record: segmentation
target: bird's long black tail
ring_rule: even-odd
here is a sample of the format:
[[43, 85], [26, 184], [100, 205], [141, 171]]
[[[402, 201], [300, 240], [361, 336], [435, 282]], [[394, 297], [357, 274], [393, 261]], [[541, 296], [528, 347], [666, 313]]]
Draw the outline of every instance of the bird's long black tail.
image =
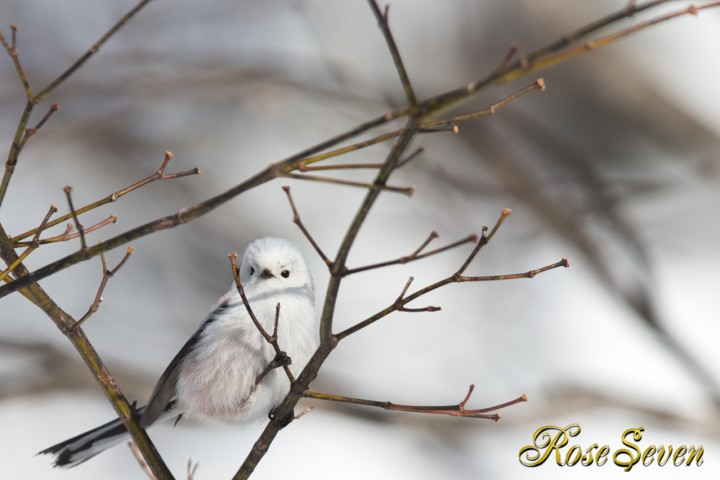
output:
[[[125, 427], [120, 419], [116, 419], [105, 424], [57, 444], [46, 449], [37, 454], [50, 454], [55, 455], [54, 466], [64, 468], [71, 468], [80, 464], [111, 447], [129, 438], [129, 434]], [[146, 407], [139, 408], [136, 414], [141, 415]]]

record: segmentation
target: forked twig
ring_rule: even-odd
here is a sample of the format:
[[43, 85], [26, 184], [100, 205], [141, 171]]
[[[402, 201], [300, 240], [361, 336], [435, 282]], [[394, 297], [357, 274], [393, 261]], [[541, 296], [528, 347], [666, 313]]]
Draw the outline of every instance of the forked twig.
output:
[[280, 176], [302, 180], [328, 183], [371, 189], [384, 190], [404, 194], [408, 196], [412, 196], [415, 190], [414, 187], [400, 187], [396, 186], [380, 185], [372, 183], [354, 181], [342, 179], [294, 173], [280, 173]]
[[398, 48], [391, 31], [389, 27], [389, 5], [386, 5], [384, 11], [381, 11], [375, 0], [369, 0], [369, 4], [378, 22], [378, 24], [384, 36], [400, 79], [403, 88], [409, 105], [413, 111], [418, 107], [418, 102]]
[[489, 419], [496, 422], [500, 420], [499, 413], [489, 414], [489, 412], [496, 412], [501, 409], [523, 402], [527, 401], [527, 397], [524, 394], [510, 401], [497, 405], [480, 409], [467, 409], [466, 405], [470, 398], [474, 390], [474, 385], [470, 385], [467, 394], [458, 404], [450, 405], [424, 406], [414, 405], [396, 404], [396, 403], [371, 400], [327, 394], [307, 390], [303, 393], [303, 397], [336, 402], [360, 405], [380, 408], [392, 411], [398, 411], [431, 414], [451, 415], [449, 416]]
[[0, 281], [5, 281], [9, 274], [13, 272], [33, 251], [39, 247], [40, 243], [39, 238], [40, 234], [47, 224], [50, 218], [58, 209], [56, 205], [52, 204], [37, 229], [38, 231], [31, 242], [30, 241], [25, 251], [20, 255], [4, 270], [0, 274]]
[[293, 213], [293, 222], [296, 224], [324, 262], [329, 268], [332, 267], [333, 262], [328, 258], [303, 223], [292, 197], [289, 186], [283, 186], [282, 188], [287, 197]]
[[[337, 164], [325, 165], [307, 166], [303, 165], [297, 169], [304, 172], [309, 171], [335, 170], [348, 169], [378, 169], [382, 168], [384, 164], [380, 163], [361, 163], [357, 164]], [[400, 168], [416, 158], [425, 151], [424, 146], [419, 146], [418, 148], [404, 159], [400, 160], [397, 164], [396, 169]]]
[[[167, 180], [202, 173], [197, 167], [187, 171], [171, 174], [166, 174], [165, 170], [170, 161], [175, 156], [167, 150], [164, 154], [164, 158], [160, 168], [153, 174], [135, 183], [113, 193], [101, 199], [76, 210], [76, 215], [80, 215], [104, 205], [116, 201], [123, 196], [137, 189], [157, 180]], [[47, 227], [50, 228], [67, 220], [73, 218], [72, 213], [60, 217], [47, 224]], [[35, 233], [37, 229], [32, 229], [14, 237], [13, 240], [16, 241], [29, 237]], [[91, 231], [87, 227], [86, 232]], [[53, 240], [57, 242], [62, 240]]]
[[401, 294], [392, 304], [368, 318], [335, 335], [335, 338], [339, 341], [352, 334], [374, 323], [395, 311], [434, 311], [440, 307], [427, 307], [416, 309], [409, 309], [404, 307], [410, 302], [436, 289], [452, 283], [509, 280], [513, 279], [532, 278], [541, 273], [560, 267], [569, 267], [569, 262], [565, 257], [557, 262], [521, 273], [481, 276], [464, 276], [464, 272], [482, 248], [495, 235], [507, 216], [511, 213], [511, 209], [503, 209], [501, 214], [493, 228], [488, 232], [488, 227], [483, 227], [481, 236], [477, 243], [461, 266], [454, 274], [427, 286], [411, 294], [406, 296], [407, 291], [412, 281], [412, 277], [406, 284]]
[[268, 372], [276, 368], [282, 367], [291, 383], [295, 381], [294, 377], [288, 366], [291, 364], [291, 359], [285, 352], [281, 350], [278, 344], [278, 330], [280, 311], [280, 302], [276, 306], [276, 310], [273, 334], [269, 334], [262, 325], [257, 318], [251, 307], [244, 290], [240, 276], [240, 268], [236, 262], [238, 257], [237, 253], [232, 253], [228, 255], [231, 264], [231, 267], [237, 290], [250, 317], [253, 323], [259, 332], [263, 337], [273, 348], [275, 352], [275, 357], [256, 378], [255, 384], [258, 384]]
[[440, 311], [442, 307], [436, 306], [431, 306], [416, 308], [409, 308], [404, 306], [404, 298], [411, 284], [414, 280], [414, 277], [410, 276], [399, 296], [396, 299], [394, 305], [397, 311], [408, 312], [431, 312]]
[[435, 238], [439, 236], [434, 230], [420, 247], [410, 254], [393, 260], [373, 264], [345, 270], [343, 275], [347, 275], [398, 264], [405, 264], [431, 256], [457, 247], [466, 243], [473, 243], [477, 242], [477, 235], [473, 234], [442, 247], [422, 253], [425, 247]]
[[122, 267], [126, 263], [130, 256], [134, 251], [134, 247], [128, 247], [124, 256], [113, 269], [108, 269], [105, 258], [103, 253], [100, 255], [102, 271], [103, 273], [102, 279], [94, 299], [87, 312], [78, 320], [73, 324], [72, 328], [77, 329], [99, 309], [99, 305], [103, 300], [102, 296], [108, 282]]
[[[64, 232], [56, 236], [38, 240], [37, 243], [40, 245], [63, 242], [76, 238], [80, 235], [78, 232], [73, 233], [73, 224], [68, 223]], [[105, 219], [88, 227], [84, 227], [83, 232], [86, 234], [99, 229], [107, 225], [117, 223], [117, 215], [112, 214]], [[15, 247], [31, 245], [36, 241], [34, 240], [30, 241], [12, 241]]]

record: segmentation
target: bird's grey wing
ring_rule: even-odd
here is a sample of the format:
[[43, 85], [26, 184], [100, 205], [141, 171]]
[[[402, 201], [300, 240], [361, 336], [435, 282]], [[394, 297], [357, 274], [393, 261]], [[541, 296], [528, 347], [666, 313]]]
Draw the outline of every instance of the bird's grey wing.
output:
[[200, 337], [202, 330], [201, 328], [190, 338], [170, 363], [162, 375], [155, 387], [147, 406], [140, 419], [140, 424], [143, 428], [147, 428], [155, 422], [175, 399], [176, 393], [176, 387], [181, 367], [185, 359], [192, 351], [195, 347]]
[[144, 428], [149, 427], [169, 408], [176, 398], [176, 388], [179, 375], [184, 362], [197, 346], [204, 333], [205, 328], [228, 310], [237, 305], [231, 301], [230, 295], [226, 294], [217, 301], [210, 313], [197, 331], [185, 344], [170, 363], [160, 378], [140, 419], [140, 425]]

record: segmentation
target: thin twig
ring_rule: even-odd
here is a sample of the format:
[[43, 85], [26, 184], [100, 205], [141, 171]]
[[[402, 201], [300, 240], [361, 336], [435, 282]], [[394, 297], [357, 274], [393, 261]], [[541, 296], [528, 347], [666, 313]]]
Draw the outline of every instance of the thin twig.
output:
[[404, 306], [404, 298], [411, 284], [414, 280], [414, 277], [410, 276], [399, 296], [396, 299], [394, 305], [397, 311], [408, 312], [431, 312], [440, 311], [442, 307], [436, 306], [429, 306], [417, 308], [409, 308]]
[[34, 237], [27, 247], [27, 249], [4, 270], [0, 274], [0, 281], [4, 281], [11, 272], [27, 258], [34, 250], [38, 248], [40, 244], [39, 239], [40, 234], [47, 224], [50, 218], [58, 209], [56, 205], [52, 204], [37, 229], [38, 233]]
[[504, 222], [507, 217], [512, 213], [512, 209], [506, 208], [501, 210], [501, 214], [490, 233], [487, 233], [488, 229], [486, 226], [483, 226], [482, 233], [479, 241], [456, 273], [456, 275], [461, 275], [467, 268], [477, 255], [482, 248], [489, 243], [489, 242]]
[[22, 84], [28, 101], [33, 101], [33, 93], [26, 75], [20, 63], [17, 46], [17, 31], [20, 27], [16, 24], [10, 24], [11, 32], [11, 42], [9, 45], [0, 31], [0, 42], [3, 46], [12, 60], [19, 78]]
[[430, 414], [451, 415], [449, 416], [489, 419], [497, 422], [500, 418], [499, 414], [488, 414], [488, 412], [495, 412], [502, 409], [528, 400], [524, 394], [510, 401], [497, 405], [480, 409], [467, 409], [466, 405], [470, 398], [474, 389], [474, 385], [470, 385], [468, 391], [463, 400], [457, 404], [451, 405], [424, 406], [400, 404], [335, 395], [326, 394], [307, 390], [303, 393], [303, 397], [308, 398], [380, 408], [387, 410]]
[[[335, 170], [350, 169], [379, 169], [383, 167], [384, 163], [363, 163], [359, 164], [335, 164], [329, 165], [303, 166], [298, 169], [303, 172], [310, 171]], [[398, 162], [396, 169], [400, 168], [417, 157], [426, 150], [420, 145], [418, 148], [404, 159]]]
[[242, 300], [247, 312], [256, 328], [266, 341], [275, 350], [275, 357], [256, 379], [256, 385], [271, 370], [282, 366], [291, 384], [295, 381], [293, 374], [288, 367], [291, 363], [291, 358], [283, 351], [279, 347], [277, 334], [279, 321], [280, 307], [279, 302], [276, 306], [276, 313], [275, 317], [274, 330], [272, 335], [267, 332], [255, 315], [246, 296], [240, 277], [240, 268], [236, 262], [238, 257], [237, 253], [232, 253], [228, 255], [231, 264], [231, 267], [237, 290]]
[[[166, 174], [164, 173], [169, 161], [175, 156], [170, 152], [166, 150], [161, 167], [156, 172], [149, 176], [109, 195], [101, 199], [76, 210], [76, 214], [80, 215], [104, 205], [116, 201], [123, 196], [137, 189], [157, 180], [167, 180], [201, 173], [197, 167], [190, 170], [173, 174]], [[72, 218], [72, 213], [67, 214], [58, 218], [48, 224], [48, 228], [54, 226]], [[16, 241], [35, 234], [35, 229], [32, 229], [12, 238]]]
[[418, 102], [398, 48], [391, 31], [389, 27], [389, 5], [386, 5], [384, 11], [381, 11], [375, 0], [369, 0], [369, 4], [378, 22], [378, 24], [383, 34], [397, 71], [409, 105], [413, 111], [417, 109]]
[[3, 202], [21, 150], [21, 140], [26, 131], [27, 124], [34, 106], [40, 102], [76, 71], [108, 41], [115, 33], [132, 19], [150, 0], [142, 0], [114, 25], [93, 45], [65, 71], [38, 93], [34, 95], [24, 71], [20, 65], [17, 52], [16, 37], [17, 25], [11, 25], [12, 35], [12, 45], [8, 44], [0, 31], [0, 41], [12, 59], [25, 90], [27, 100], [25, 109], [21, 115], [9, 153], [5, 171], [0, 184], [0, 207]]
[[486, 276], [463, 276], [464, 272], [477, 255], [481, 248], [488, 243], [498, 230], [507, 216], [512, 212], [508, 209], [504, 209], [492, 230], [488, 234], [488, 228], [484, 226], [480, 238], [461, 266], [454, 274], [427, 286], [405, 297], [413, 278], [409, 279], [400, 296], [389, 306], [370, 317], [335, 335], [335, 338], [339, 341], [352, 334], [370, 325], [396, 311], [433, 311], [435, 307], [416, 309], [405, 309], [408, 303], [436, 289], [452, 283], [507, 280], [525, 278], [532, 278], [541, 273], [560, 267], [569, 267], [569, 262], [566, 258], [554, 263], [522, 273], [506, 274]]
[[100, 48], [119, 30], [123, 27], [144, 7], [152, 0], [141, 0], [129, 11], [121, 18], [97, 41], [66, 70], [62, 73], [42, 90], [34, 97], [35, 103], [38, 103], [54, 90], [62, 83], [66, 80], [94, 55], [99, 52]]
[[451, 127], [457, 134], [457, 123], [458, 123], [482, 117], [494, 115], [498, 108], [502, 107], [528, 93], [534, 91], [544, 91], [546, 87], [544, 80], [540, 78], [529, 85], [506, 97], [484, 109], [466, 114], [462, 114], [446, 119], [424, 122], [422, 128], [439, 128], [444, 126]]
[[500, 64], [496, 69], [495, 72], [499, 72], [505, 70], [515, 54], [516, 54], [518, 50], [518, 46], [515, 42], [511, 42], [508, 47], [508, 51]]
[[[379, 126], [408, 115], [409, 110], [406, 106], [374, 118], [342, 133], [269, 166], [254, 176], [222, 193], [172, 214], [146, 223], [107, 240], [102, 245], [91, 247], [87, 252], [79, 251], [52, 262], [21, 278], [0, 287], [0, 298], [68, 267], [139, 238], [163, 230], [176, 227], [204, 215], [244, 192], [278, 177], [279, 172], [290, 172], [297, 169], [309, 157], [357, 136]], [[493, 84], [507, 82], [527, 73], [528, 59], [542, 58], [558, 51], [565, 46], [627, 16], [624, 8], [620, 14], [612, 14], [598, 22], [594, 22], [527, 56], [523, 62], [516, 61], [510, 64], [504, 71], [423, 101], [419, 106], [426, 116], [434, 115], [470, 98], [481, 90]], [[635, 13], [645, 10], [665, 2], [657, 0], [636, 6]], [[720, 2], [714, 2], [697, 8], [702, 10], [720, 6]], [[3, 196], [8, 183], [4, 180], [0, 185], [0, 201]], [[546, 67], [571, 57], [563, 57], [542, 65]], [[10, 165], [6, 164], [6, 178], [12, 169]], [[685, 9], [680, 14], [692, 13]], [[642, 28], [648, 28], [647, 24]]]
[[384, 190], [404, 194], [408, 196], [412, 196], [416, 188], [412, 187], [401, 187], [384, 185], [333, 178], [309, 175], [305, 174], [288, 173], [284, 173], [280, 176], [302, 180], [329, 183], [341, 185], [372, 189]]
[[[72, 224], [68, 223], [65, 230], [62, 234], [39, 240], [38, 243], [40, 245], [63, 242], [76, 238], [80, 235], [78, 232], [73, 233], [73, 228]], [[117, 223], [117, 216], [113, 213], [105, 219], [88, 227], [85, 227], [83, 231], [85, 234], [90, 233], [107, 225]], [[14, 241], [14, 246], [19, 247], [33, 244], [34, 240], [32, 241]]]
[[22, 151], [29, 138], [37, 133], [41, 127], [45, 124], [52, 114], [60, 109], [60, 105], [56, 103], [53, 103], [47, 112], [42, 118], [34, 127], [30, 127], [26, 128], [24, 133], [19, 143], [18, 148], [18, 155]]
[[81, 251], [87, 251], [87, 246], [84, 233], [85, 234], [83, 226], [80, 224], [77, 213], [73, 205], [72, 198], [72, 187], [68, 185], [64, 187], [64, 191], [69, 205], [70, 213], [72, 217], [75, 224], [75, 227], [79, 235], [81, 246]]
[[[492, 115], [500, 108], [528, 93], [536, 90], [544, 91], [545, 87], [544, 79], [540, 78], [529, 85], [483, 109], [475, 112], [455, 116], [449, 119], [423, 121], [418, 128], [418, 133], [435, 133], [445, 131], [459, 132], [456, 123]], [[369, 147], [374, 145], [402, 135], [405, 129], [397, 129], [376, 136], [372, 138], [347, 146], [339, 148], [320, 154], [304, 158], [297, 168], [301, 171], [321, 170], [321, 166], [315, 168], [308, 166], [317, 162]], [[407, 162], [402, 162], [399, 166]]]
[[[148, 464], [159, 480], [171, 480], [173, 477], [145, 430], [140, 427], [134, 406], [130, 404], [107, 369], [94, 347], [81, 328], [76, 329], [72, 328], [75, 322], [72, 316], [59, 307], [37, 282], [31, 282], [21, 290], [30, 301], [41, 309], [55, 324], [69, 340], [78, 352], [88, 368], [93, 372], [95, 378], [126, 428]], [[11, 241], [0, 223], [0, 256], [5, 260], [13, 261], [16, 257]], [[30, 274], [21, 263], [17, 268], [20, 275], [25, 278]]]
[[103, 276], [93, 302], [86, 313], [73, 325], [72, 329], [77, 329], [98, 310], [99, 306], [103, 299], [102, 295], [110, 278], [112, 278], [127, 261], [134, 251], [134, 247], [128, 247], [124, 256], [116, 266], [112, 270], [108, 270], [105, 258], [103, 254], [100, 255]]
[[408, 255], [400, 257], [396, 259], [355, 268], [347, 269], [342, 275], [348, 275], [379, 268], [400, 264], [404, 264], [431, 256], [457, 247], [466, 243], [474, 243], [478, 240], [477, 235], [473, 234], [442, 247], [422, 253], [421, 252], [431, 240], [438, 237], [437, 232], [432, 232], [429, 238], [414, 252]]
[[157, 478], [143, 456], [140, 450], [134, 442], [127, 442], [127, 445], [131, 451], [134, 457], [138, 463], [140, 467], [150, 480], [157, 480]]
[[304, 235], [324, 262], [329, 268], [332, 267], [333, 262], [328, 258], [303, 223], [292, 197], [289, 186], [283, 186], [282, 188], [287, 197], [293, 213], [293, 221], [300, 229]]

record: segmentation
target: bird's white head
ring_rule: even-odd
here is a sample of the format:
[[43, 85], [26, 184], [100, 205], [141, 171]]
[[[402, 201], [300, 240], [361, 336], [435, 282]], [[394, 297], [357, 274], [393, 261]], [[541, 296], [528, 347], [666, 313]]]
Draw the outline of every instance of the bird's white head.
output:
[[277, 292], [284, 291], [290, 293], [309, 294], [312, 298], [314, 289], [311, 275], [300, 251], [293, 243], [287, 240], [273, 237], [266, 237], [255, 240], [247, 247], [244, 253], [240, 270], [240, 278], [245, 287], [256, 292]]

